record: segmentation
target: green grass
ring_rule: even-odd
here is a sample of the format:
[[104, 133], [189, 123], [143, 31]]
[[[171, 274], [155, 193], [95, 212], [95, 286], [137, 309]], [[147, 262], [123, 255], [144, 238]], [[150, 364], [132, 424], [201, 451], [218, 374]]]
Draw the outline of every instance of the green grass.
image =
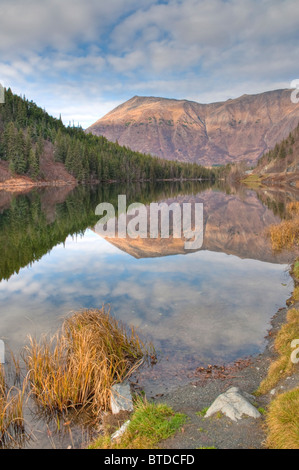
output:
[[209, 408], [210, 407], [206, 407], [201, 410], [195, 413], [197, 416], [204, 417], [206, 413]]
[[249, 186], [253, 187], [257, 187], [261, 186], [262, 182], [262, 177], [256, 174], [250, 174], [252, 175], [247, 175], [243, 180], [242, 178], [242, 183], [243, 183]]
[[206, 433], [208, 431], [201, 427], [197, 429], [199, 430], [198, 431], [202, 433]]
[[296, 302], [297, 301], [299, 300], [299, 286], [295, 287], [295, 288], [293, 292], [293, 298]]
[[210, 450], [211, 449], [216, 450], [216, 447], [212, 446], [208, 447], [200, 447], [196, 449], [203, 450]]
[[259, 175], [255, 174], [249, 174], [251, 175], [247, 175], [243, 180], [244, 181], [260, 181], [261, 179], [261, 177]]
[[299, 260], [297, 259], [294, 264], [293, 271], [293, 273], [296, 279], [299, 280]]
[[186, 416], [182, 414], [174, 412], [171, 408], [164, 404], [156, 404], [150, 403], [138, 398], [135, 410], [131, 418], [129, 426], [119, 442], [112, 442], [110, 436], [106, 435], [99, 438], [88, 447], [91, 449], [151, 449], [158, 448], [158, 443], [174, 435], [182, 426], [186, 420]]
[[[209, 408], [210, 407], [206, 407], [201, 410], [195, 413], [196, 415], [200, 417], [204, 417], [206, 413]], [[221, 414], [223, 413], [219, 411], [214, 415], [213, 414], [212, 418], [219, 419], [220, 419], [225, 415]]]
[[277, 396], [270, 404], [266, 420], [266, 424], [268, 429], [268, 433], [266, 442], [266, 446], [271, 449], [299, 449], [299, 387]]

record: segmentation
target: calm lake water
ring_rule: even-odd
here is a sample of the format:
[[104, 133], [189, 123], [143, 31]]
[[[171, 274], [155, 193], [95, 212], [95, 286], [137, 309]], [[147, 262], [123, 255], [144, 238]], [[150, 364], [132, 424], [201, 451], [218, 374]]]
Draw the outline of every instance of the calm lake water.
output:
[[[290, 253], [273, 254], [267, 234], [267, 227], [284, 217], [285, 204], [296, 196], [268, 191], [258, 193], [248, 189], [209, 188], [205, 185], [164, 183], [153, 187], [149, 185], [126, 187], [110, 186], [67, 188], [50, 188], [16, 196], [0, 193], [0, 337], [4, 340], [6, 348], [18, 353], [24, 345], [29, 334], [39, 337], [43, 333], [54, 332], [69, 312], [83, 308], [96, 308], [110, 303], [113, 315], [129, 325], [134, 325], [145, 339], [152, 341], [158, 354], [158, 363], [153, 368], [140, 371], [140, 383], [148, 392], [153, 394], [172, 386], [180, 385], [196, 367], [229, 362], [262, 352], [272, 316], [283, 306], [290, 295], [293, 285], [287, 270], [292, 257]], [[204, 242], [201, 250], [190, 252], [184, 249], [184, 241], [171, 238], [158, 240], [106, 239], [95, 233], [94, 228], [99, 218], [95, 214], [95, 208], [101, 202], [110, 202], [117, 207], [117, 194], [126, 194], [128, 203], [136, 201], [146, 203], [163, 201], [167, 203], [203, 202], [204, 211]]]

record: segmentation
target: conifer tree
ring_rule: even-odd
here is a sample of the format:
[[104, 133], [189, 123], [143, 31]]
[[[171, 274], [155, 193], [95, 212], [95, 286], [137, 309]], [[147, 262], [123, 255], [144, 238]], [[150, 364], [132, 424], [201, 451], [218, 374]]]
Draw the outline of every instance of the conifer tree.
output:
[[37, 179], [37, 178], [39, 174], [40, 167], [39, 164], [39, 159], [36, 150], [33, 148], [30, 149], [29, 158], [29, 165], [30, 173], [33, 179]]

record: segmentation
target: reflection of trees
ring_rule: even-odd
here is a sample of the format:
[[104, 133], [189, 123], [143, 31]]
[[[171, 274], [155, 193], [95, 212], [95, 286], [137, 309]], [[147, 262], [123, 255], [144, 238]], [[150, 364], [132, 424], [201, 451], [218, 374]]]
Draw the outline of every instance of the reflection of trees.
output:
[[[95, 214], [95, 207], [102, 202], [110, 202], [117, 209], [119, 194], [127, 194], [127, 205], [136, 202], [147, 204], [184, 195], [194, 195], [211, 188], [209, 183], [188, 182], [158, 183], [154, 185], [149, 183], [119, 186], [115, 184], [92, 186], [80, 186], [68, 193], [63, 202], [55, 203], [55, 198], [57, 189], [37, 190], [27, 194], [14, 197], [9, 208], [4, 210], [0, 216], [0, 279], [7, 279], [22, 268], [39, 259], [57, 245], [64, 242], [69, 235], [82, 235], [87, 228], [97, 224], [98, 218]], [[257, 190], [257, 198], [275, 214], [282, 218], [286, 218], [286, 204], [295, 198], [286, 192], [262, 191]], [[230, 194], [237, 194], [242, 200], [242, 187], [234, 188], [223, 185], [219, 182], [212, 187], [213, 191], [218, 191]], [[47, 207], [54, 205], [54, 217], [49, 221], [47, 215]]]
[[54, 221], [48, 222], [46, 215], [47, 205], [51, 204], [51, 191], [54, 202], [56, 189], [44, 191], [34, 191], [28, 194], [16, 196], [13, 200], [9, 208], [4, 210], [0, 217], [0, 280], [9, 278], [13, 273], [18, 273], [20, 269], [41, 258], [55, 246], [64, 242], [69, 235], [79, 235], [84, 233], [85, 229], [96, 224], [98, 218], [95, 214], [95, 207], [102, 202], [109, 202], [117, 208], [118, 194], [127, 194], [127, 205], [133, 202], [139, 202], [146, 204], [166, 198], [176, 197], [180, 194], [195, 194], [205, 190], [209, 187], [209, 183], [184, 182], [173, 183], [141, 184], [122, 186], [117, 185], [79, 186], [68, 194], [63, 202], [54, 204], [55, 212]]
[[283, 191], [272, 191], [267, 189], [266, 191], [260, 190], [256, 190], [256, 193], [259, 200], [271, 210], [274, 214], [278, 216], [282, 219], [288, 218], [288, 213], [286, 208], [288, 203], [299, 199], [299, 193]]

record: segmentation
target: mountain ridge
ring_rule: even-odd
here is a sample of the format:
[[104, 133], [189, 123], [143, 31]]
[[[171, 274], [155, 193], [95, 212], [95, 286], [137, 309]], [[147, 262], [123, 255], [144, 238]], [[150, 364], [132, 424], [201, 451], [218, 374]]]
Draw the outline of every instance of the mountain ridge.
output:
[[102, 135], [111, 141], [117, 142], [134, 150], [159, 156], [165, 159], [199, 163], [206, 166], [218, 165], [245, 160], [253, 166], [264, 153], [274, 147], [276, 143], [282, 140], [295, 128], [299, 121], [299, 107], [291, 102], [291, 89], [280, 89], [252, 95], [245, 94], [235, 99], [204, 104], [182, 99], [175, 99], [150, 96], [145, 97], [136, 95], [129, 100], [121, 104], [94, 123], [85, 131], [97, 135]]
[[217, 171], [207, 169], [198, 165], [167, 161], [137, 152], [108, 141], [103, 137], [98, 137], [85, 133], [81, 127], [65, 127], [61, 120], [51, 116], [44, 110], [24, 97], [15, 95], [10, 88], [5, 91], [5, 98], [0, 107], [0, 189], [17, 191], [22, 188], [26, 188], [35, 186], [105, 182], [142, 181], [186, 179], [215, 179]]

